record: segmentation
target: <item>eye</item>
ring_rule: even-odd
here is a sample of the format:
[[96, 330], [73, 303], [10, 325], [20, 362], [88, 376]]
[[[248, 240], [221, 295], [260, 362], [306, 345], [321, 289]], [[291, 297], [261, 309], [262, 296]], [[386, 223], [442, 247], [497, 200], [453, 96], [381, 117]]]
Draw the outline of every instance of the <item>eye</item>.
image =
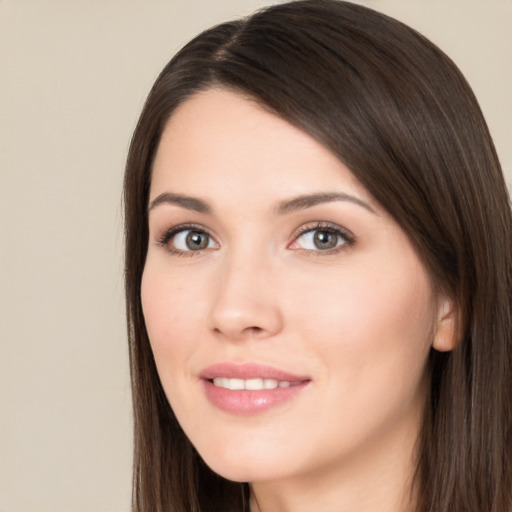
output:
[[198, 251], [214, 247], [213, 242], [208, 234], [205, 232], [197, 230], [184, 230], [175, 234], [172, 241], [175, 248], [182, 251]]
[[289, 247], [291, 249], [301, 249], [309, 251], [331, 252], [345, 246], [350, 246], [354, 244], [355, 240], [352, 234], [343, 228], [335, 225], [325, 224], [321, 223], [313, 227], [304, 227]]
[[214, 249], [218, 248], [218, 244], [214, 240], [209, 234], [208, 232], [201, 228], [193, 226], [178, 226], [166, 232], [163, 237], [159, 240], [159, 244], [166, 247], [171, 253], [186, 253], [197, 252], [209, 249]]

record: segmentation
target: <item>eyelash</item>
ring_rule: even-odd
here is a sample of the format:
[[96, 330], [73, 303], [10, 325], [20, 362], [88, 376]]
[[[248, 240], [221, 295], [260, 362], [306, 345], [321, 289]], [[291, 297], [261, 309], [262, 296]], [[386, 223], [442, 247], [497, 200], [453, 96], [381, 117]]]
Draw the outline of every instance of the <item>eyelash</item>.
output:
[[[323, 221], [317, 222], [312, 225], [303, 225], [293, 236], [293, 241], [286, 247], [289, 247], [297, 242], [303, 235], [316, 231], [323, 231], [334, 235], [342, 239], [343, 243], [333, 248], [324, 250], [317, 250], [298, 248], [294, 249], [318, 256], [335, 254], [353, 246], [356, 242], [356, 237], [347, 229], [332, 223]], [[215, 240], [209, 232], [203, 226], [196, 224], [182, 224], [174, 227], [166, 231], [158, 238], [157, 242], [159, 246], [166, 248], [171, 254], [179, 256], [195, 256], [208, 249], [193, 251], [194, 250], [184, 251], [174, 247], [169, 243], [178, 234], [185, 231], [192, 231], [206, 235], [212, 240]]]
[[324, 221], [317, 222], [312, 225], [304, 225], [294, 234], [292, 243], [288, 247], [296, 243], [304, 235], [315, 231], [324, 232], [334, 235], [342, 239], [343, 243], [333, 248], [324, 250], [314, 250], [298, 248], [294, 250], [300, 250], [316, 256], [324, 256], [338, 253], [352, 247], [356, 242], [356, 237], [347, 229], [339, 225]]
[[158, 244], [174, 255], [181, 256], [195, 256], [203, 251], [202, 250], [194, 251], [183, 251], [172, 246], [169, 242], [178, 234], [185, 231], [192, 231], [206, 235], [214, 240], [210, 233], [203, 226], [196, 224], [180, 224], [164, 232], [162, 236], [157, 240]]

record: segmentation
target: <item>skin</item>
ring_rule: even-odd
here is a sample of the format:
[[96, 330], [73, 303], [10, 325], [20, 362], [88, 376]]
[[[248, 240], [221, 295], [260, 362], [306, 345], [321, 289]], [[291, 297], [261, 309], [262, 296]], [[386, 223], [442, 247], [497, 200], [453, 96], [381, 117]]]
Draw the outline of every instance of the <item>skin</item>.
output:
[[[357, 181], [348, 168], [311, 137], [238, 94], [214, 88], [191, 97], [175, 111], [164, 130], [154, 164], [149, 204], [166, 192], [196, 198], [207, 204], [210, 212], [192, 210], [189, 203], [158, 202], [149, 211], [149, 246], [141, 288], [144, 315], [162, 386], [181, 425], [208, 465], [227, 479], [251, 482], [253, 511], [395, 512], [406, 509], [414, 462], [414, 447], [417, 439], [428, 386], [426, 362], [431, 346], [448, 351], [454, 344], [454, 313], [450, 299], [435, 295], [429, 276], [402, 229]], [[221, 362], [254, 362], [309, 377], [311, 382], [293, 399], [249, 417], [221, 411], [207, 400], [199, 374], [206, 366]], [[188, 231], [160, 243], [169, 229], [191, 222], [207, 232], [205, 249], [191, 251], [184, 241]], [[338, 193], [352, 197], [278, 212], [276, 206], [295, 197], [319, 193]], [[337, 246], [329, 251], [315, 245], [312, 237], [319, 230], [325, 234], [327, 222]], [[333, 226], [351, 234], [348, 238], [333, 232]]]

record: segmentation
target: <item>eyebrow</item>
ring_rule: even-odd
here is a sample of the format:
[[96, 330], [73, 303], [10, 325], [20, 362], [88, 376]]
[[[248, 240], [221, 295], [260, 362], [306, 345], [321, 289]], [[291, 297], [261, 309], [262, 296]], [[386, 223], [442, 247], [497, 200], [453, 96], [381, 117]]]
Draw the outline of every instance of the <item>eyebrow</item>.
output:
[[[338, 201], [346, 201], [364, 208], [372, 213], [376, 214], [375, 210], [366, 202], [354, 196], [343, 193], [315, 193], [317, 194], [302, 195], [289, 200], [282, 201], [275, 207], [275, 213], [281, 215], [287, 214], [296, 211], [310, 208], [320, 204]], [[165, 192], [159, 195], [151, 202], [148, 208], [148, 212], [162, 204], [169, 204], [179, 206], [186, 209], [206, 214], [211, 214], [213, 210], [209, 204], [201, 199], [174, 193]]]
[[211, 207], [204, 201], [200, 199], [179, 194], [171, 193], [162, 193], [151, 202], [148, 208], [148, 212], [149, 212], [156, 207], [162, 204], [169, 204], [179, 206], [186, 209], [196, 211], [196, 212], [208, 214], [212, 212]]
[[362, 207], [374, 214], [376, 214], [375, 210], [366, 202], [354, 196], [343, 193], [318, 193], [316, 194], [304, 195], [279, 203], [276, 208], [276, 213], [281, 214], [285, 214], [313, 207], [320, 204], [338, 201], [346, 201]]

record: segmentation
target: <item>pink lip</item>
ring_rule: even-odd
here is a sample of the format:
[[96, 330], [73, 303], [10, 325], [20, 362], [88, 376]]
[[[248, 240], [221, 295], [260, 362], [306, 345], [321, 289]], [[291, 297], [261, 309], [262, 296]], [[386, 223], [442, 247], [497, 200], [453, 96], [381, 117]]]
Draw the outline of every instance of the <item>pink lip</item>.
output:
[[251, 363], [238, 364], [230, 363], [218, 363], [204, 369], [200, 374], [200, 378], [210, 380], [216, 377], [220, 377], [246, 379], [256, 378], [271, 379], [282, 381], [296, 382], [308, 380], [312, 380], [309, 377], [292, 374], [273, 367]]
[[[243, 364], [219, 363], [208, 367], [201, 372], [200, 376], [207, 398], [212, 405], [226, 412], [241, 415], [253, 415], [264, 411], [290, 400], [300, 393], [311, 381], [310, 377], [293, 374], [273, 367], [250, 363]], [[254, 390], [232, 390], [215, 386], [212, 381], [216, 377], [247, 379], [259, 378], [266, 379], [274, 379], [280, 381], [287, 381], [294, 384], [289, 387], [279, 387], [274, 389]]]

